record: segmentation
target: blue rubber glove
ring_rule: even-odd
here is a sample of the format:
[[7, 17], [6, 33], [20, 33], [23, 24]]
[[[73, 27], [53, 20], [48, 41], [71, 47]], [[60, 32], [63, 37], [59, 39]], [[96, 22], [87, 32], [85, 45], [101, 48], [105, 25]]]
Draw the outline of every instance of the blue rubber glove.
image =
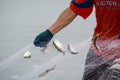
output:
[[48, 42], [49, 43], [53, 36], [53, 35], [47, 28], [47, 30], [43, 32], [36, 36], [35, 40], [33, 41], [35, 42], [33, 42], [36, 47], [43, 47], [47, 46]]

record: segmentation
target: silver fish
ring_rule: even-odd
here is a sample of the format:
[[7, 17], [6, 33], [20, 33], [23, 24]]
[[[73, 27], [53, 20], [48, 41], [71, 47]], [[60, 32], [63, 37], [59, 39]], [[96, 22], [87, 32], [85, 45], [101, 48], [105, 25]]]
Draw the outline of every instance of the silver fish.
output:
[[53, 44], [54, 46], [58, 51], [63, 53], [64, 56], [65, 54], [65, 49], [63, 45], [59, 40], [55, 39], [54, 41], [53, 39]]
[[115, 63], [120, 64], [120, 58], [118, 58], [114, 60], [113, 63], [115, 64], [117, 64]]
[[97, 43], [97, 39], [98, 41], [99, 34], [97, 34], [94, 38], [93, 43], [95, 47], [98, 51], [101, 51], [99, 45]]
[[51, 71], [55, 69], [56, 65], [55, 65], [51, 68], [44, 71], [46, 72], [43, 72], [43, 73], [38, 76], [40, 77], [45, 76], [47, 74]]
[[109, 69], [113, 69], [120, 70], [120, 64], [116, 64], [112, 65]]
[[75, 54], [79, 53], [79, 52], [75, 50], [71, 44], [68, 44], [67, 48], [68, 46], [68, 50], [71, 54]]

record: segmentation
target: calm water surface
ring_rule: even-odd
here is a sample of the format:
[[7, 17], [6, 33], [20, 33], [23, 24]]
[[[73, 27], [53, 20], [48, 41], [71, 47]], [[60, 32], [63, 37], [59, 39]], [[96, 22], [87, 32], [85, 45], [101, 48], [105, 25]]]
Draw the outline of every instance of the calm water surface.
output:
[[[34, 39], [37, 34], [46, 29], [55, 21], [61, 12], [62, 11], [69, 5], [70, 0], [54, 0], [50, 1], [40, 0], [0, 0], [0, 64], [6, 60], [6, 59], [11, 60], [13, 60], [8, 58], [17, 53], [22, 51], [21, 50], [21, 49], [33, 42]], [[42, 55], [39, 49], [33, 46], [30, 50], [32, 54], [32, 59], [26, 60], [22, 59], [22, 55], [18, 56], [18, 57], [14, 62], [4, 69], [0, 71], [0, 80], [13, 80], [13, 78], [17, 78], [23, 75], [27, 72], [31, 70], [39, 64], [41, 64], [48, 60], [52, 57], [58, 55], [55, 51], [49, 53], [51, 53], [52, 54], [48, 54]], [[95, 23], [94, 14], [92, 14], [87, 20], [83, 20], [81, 17], [77, 17], [68, 27], [61, 31], [53, 37], [60, 40], [65, 43], [68, 42], [77, 42], [82, 41], [86, 39], [91, 36]]]

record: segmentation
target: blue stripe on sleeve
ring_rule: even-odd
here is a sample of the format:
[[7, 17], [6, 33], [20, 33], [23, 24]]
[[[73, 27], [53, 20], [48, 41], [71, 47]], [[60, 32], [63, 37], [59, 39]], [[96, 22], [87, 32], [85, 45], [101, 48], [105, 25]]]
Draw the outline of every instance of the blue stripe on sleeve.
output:
[[92, 2], [89, 0], [85, 0], [87, 1], [80, 4], [75, 2], [75, 0], [72, 0], [72, 2], [76, 7], [81, 8], [87, 8], [92, 6]]

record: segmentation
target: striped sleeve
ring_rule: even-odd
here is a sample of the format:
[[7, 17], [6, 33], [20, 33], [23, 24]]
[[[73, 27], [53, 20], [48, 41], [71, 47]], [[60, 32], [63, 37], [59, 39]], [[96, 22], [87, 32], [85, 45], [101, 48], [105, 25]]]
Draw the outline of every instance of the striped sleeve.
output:
[[73, 11], [74, 12], [85, 19], [90, 15], [93, 9], [93, 5], [91, 1], [89, 0], [72, 0], [70, 3], [70, 7]]

